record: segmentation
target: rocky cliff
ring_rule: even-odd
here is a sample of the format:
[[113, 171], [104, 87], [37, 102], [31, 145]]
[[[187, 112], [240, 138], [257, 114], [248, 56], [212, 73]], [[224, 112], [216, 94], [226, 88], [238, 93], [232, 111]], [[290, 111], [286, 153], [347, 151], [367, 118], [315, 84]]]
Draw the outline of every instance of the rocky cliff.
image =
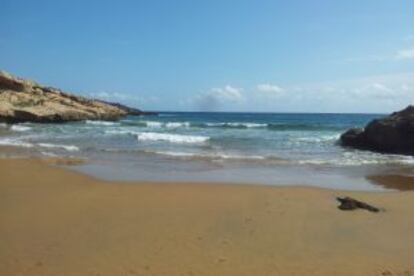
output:
[[77, 96], [67, 93], [55, 88], [42, 86], [35, 82], [18, 78], [13, 76], [6, 72], [0, 70], [0, 122], [12, 123], [29, 122], [38, 122], [43, 123], [62, 122], [86, 120], [117, 120], [126, 115], [141, 115], [146, 113], [139, 110], [115, 103], [111, 103], [93, 99], [89, 99], [81, 96]]
[[340, 140], [342, 145], [359, 149], [375, 151], [385, 153], [392, 153], [399, 154], [414, 155], [414, 106], [409, 106], [401, 111], [393, 113], [389, 116], [371, 121], [364, 129], [350, 129], [341, 136]]

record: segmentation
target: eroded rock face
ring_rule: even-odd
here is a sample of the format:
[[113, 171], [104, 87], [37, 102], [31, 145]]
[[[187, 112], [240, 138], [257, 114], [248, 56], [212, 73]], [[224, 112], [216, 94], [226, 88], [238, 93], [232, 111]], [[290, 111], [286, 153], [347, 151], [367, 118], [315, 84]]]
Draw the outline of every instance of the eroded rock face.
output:
[[12, 123], [29, 122], [38, 122], [42, 123], [61, 122], [88, 120], [117, 120], [129, 114], [134, 110], [134, 115], [139, 115], [144, 113], [137, 109], [131, 109], [122, 105], [114, 104], [65, 93], [55, 88], [41, 86], [35, 82], [17, 78], [3, 71], [0, 71], [0, 122]]
[[414, 155], [414, 106], [409, 106], [401, 111], [392, 114], [384, 118], [371, 121], [364, 129], [353, 129], [349, 130], [343, 134], [340, 139], [342, 145], [359, 149], [375, 151], [385, 153], [392, 153], [399, 154]]

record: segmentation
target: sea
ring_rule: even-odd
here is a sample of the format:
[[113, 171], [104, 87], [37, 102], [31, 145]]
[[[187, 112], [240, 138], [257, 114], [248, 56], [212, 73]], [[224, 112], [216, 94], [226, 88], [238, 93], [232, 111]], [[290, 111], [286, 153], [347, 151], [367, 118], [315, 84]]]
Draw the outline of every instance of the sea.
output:
[[[278, 185], [299, 185], [350, 190], [384, 190], [388, 188], [372, 183], [369, 176], [381, 174], [413, 174], [414, 162], [413, 157], [407, 156], [375, 153], [342, 147], [339, 143], [340, 134], [352, 127], [363, 127], [371, 120], [385, 116], [381, 114], [313, 114], [291, 113], [232, 113], [210, 112], [161, 112], [157, 115], [139, 116], [130, 116], [116, 122], [98, 121], [87, 121], [59, 124], [43, 124], [27, 123], [11, 125], [0, 124], [0, 146], [15, 146], [22, 149], [17, 157], [21, 157], [21, 153], [32, 156], [57, 157], [72, 157], [85, 159], [85, 163], [69, 168], [100, 178], [110, 180], [164, 182], [162, 183], [185, 182]], [[10, 152], [2, 154], [0, 149], [0, 156], [10, 158]]]

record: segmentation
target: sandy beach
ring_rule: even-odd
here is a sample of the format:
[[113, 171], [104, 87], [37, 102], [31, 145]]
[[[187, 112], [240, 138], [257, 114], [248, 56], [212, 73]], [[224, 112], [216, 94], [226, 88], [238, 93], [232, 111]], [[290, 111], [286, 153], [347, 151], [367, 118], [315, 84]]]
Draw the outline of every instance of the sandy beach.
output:
[[[338, 191], [304, 187], [276, 187], [245, 185], [193, 184], [119, 183], [102, 181], [54, 166], [42, 160], [16, 159], [1, 159], [0, 164], [0, 235], [2, 242], [0, 250], [0, 275], [230, 275], [414, 275], [414, 218], [411, 213], [414, 208], [414, 192], [392, 192], [378, 193]], [[335, 196], [351, 196], [383, 208], [385, 212], [373, 213], [362, 210], [344, 212], [337, 209]]]

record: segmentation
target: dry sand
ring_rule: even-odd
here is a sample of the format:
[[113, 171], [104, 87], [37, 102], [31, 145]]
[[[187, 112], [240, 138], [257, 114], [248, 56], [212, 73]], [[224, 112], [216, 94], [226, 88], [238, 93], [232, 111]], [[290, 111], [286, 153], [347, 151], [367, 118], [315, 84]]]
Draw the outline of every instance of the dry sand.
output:
[[[60, 168], [54, 167], [45, 161], [23, 159], [19, 160], [1, 159], [0, 164], [0, 275], [168, 275], [247, 275], [251, 276], [262, 275], [414, 275], [414, 192], [371, 193], [334, 191], [314, 188], [235, 185], [120, 183], [106, 182]], [[363, 210], [343, 212], [337, 209], [335, 196], [349, 195], [384, 208], [386, 212], [372, 213]]]

